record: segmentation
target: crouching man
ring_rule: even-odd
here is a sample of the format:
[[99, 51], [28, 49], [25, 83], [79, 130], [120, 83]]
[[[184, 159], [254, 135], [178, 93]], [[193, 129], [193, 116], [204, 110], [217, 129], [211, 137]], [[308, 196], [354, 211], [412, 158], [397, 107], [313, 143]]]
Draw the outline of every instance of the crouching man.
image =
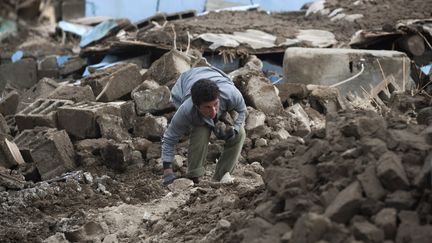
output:
[[[245, 132], [243, 124], [246, 116], [246, 107], [245, 102], [240, 92], [235, 86], [231, 79], [222, 71], [212, 67], [197, 67], [182, 73], [171, 90], [171, 99], [177, 110], [163, 136], [161, 156], [164, 171], [163, 180], [164, 186], [172, 183], [175, 178], [172, 167], [172, 163], [174, 156], [175, 146], [183, 136], [189, 135], [189, 143], [187, 165], [187, 177], [194, 181], [194, 183], [198, 183], [200, 177], [204, 175], [205, 170], [203, 165], [206, 159], [210, 135], [212, 130], [217, 138], [225, 140], [224, 149], [216, 165], [213, 180], [220, 181], [226, 172], [232, 173], [240, 154], [245, 138]], [[225, 112], [236, 111], [238, 115], [232, 126], [221, 127], [215, 125]]]

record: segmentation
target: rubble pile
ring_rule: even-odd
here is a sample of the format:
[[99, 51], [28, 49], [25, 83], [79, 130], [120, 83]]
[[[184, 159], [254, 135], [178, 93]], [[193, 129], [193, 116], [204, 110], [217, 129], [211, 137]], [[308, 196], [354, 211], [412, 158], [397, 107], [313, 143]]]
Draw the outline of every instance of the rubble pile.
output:
[[[260, 11], [214, 12], [199, 17], [194, 11], [156, 15], [135, 23], [125, 19], [81, 19], [86, 1], [60, 1], [53, 5], [48, 1], [6, 1], [0, 4], [0, 16], [14, 23], [17, 29], [0, 22], [0, 182], [0, 240], [6, 242], [319, 242], [428, 242], [432, 226], [431, 190], [432, 138], [431, 59], [430, 5], [421, 2], [422, 9], [414, 15], [407, 14], [407, 0], [400, 0], [394, 5], [386, 1], [317, 1], [300, 12], [268, 14]], [[170, 90], [181, 73], [193, 67], [217, 65], [227, 73], [244, 97], [248, 111], [244, 126], [247, 136], [234, 176], [215, 183], [210, 179], [224, 142], [211, 135], [205, 175], [197, 186], [185, 178], [188, 141], [184, 138], [176, 148], [174, 170], [178, 179], [167, 187], [162, 186], [161, 138], [176, 110], [170, 101]], [[280, 61], [276, 79], [266, 70], [269, 56]], [[382, 22], [381, 10], [393, 8], [387, 23]], [[395, 23], [408, 17], [420, 19]], [[82, 33], [75, 28], [84, 26], [87, 32]], [[214, 60], [216, 52], [223, 61]]]

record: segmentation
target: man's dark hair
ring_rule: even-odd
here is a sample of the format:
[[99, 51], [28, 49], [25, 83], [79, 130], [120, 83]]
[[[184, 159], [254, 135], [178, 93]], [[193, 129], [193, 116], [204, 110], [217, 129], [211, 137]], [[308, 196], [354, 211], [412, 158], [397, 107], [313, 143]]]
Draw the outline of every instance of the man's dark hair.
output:
[[192, 88], [191, 89], [191, 97], [194, 105], [199, 106], [204, 103], [212, 101], [219, 97], [219, 89], [218, 87], [213, 81], [205, 79], [202, 79], [193, 84]]

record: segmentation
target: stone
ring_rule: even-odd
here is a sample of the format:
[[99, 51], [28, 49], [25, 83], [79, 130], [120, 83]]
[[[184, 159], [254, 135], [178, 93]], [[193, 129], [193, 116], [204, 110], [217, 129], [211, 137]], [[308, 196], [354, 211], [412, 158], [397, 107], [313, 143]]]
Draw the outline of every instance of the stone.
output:
[[[88, 221], [90, 222], [87, 222], [83, 225], [79, 227], [75, 227], [64, 232], [66, 239], [70, 242], [100, 242], [100, 240], [105, 234], [104, 228], [99, 223], [92, 221]], [[97, 239], [98, 241], [95, 240]]]
[[378, 200], [380, 200], [384, 198], [387, 194], [387, 192], [382, 185], [378, 178], [376, 173], [375, 166], [368, 166], [363, 173], [357, 176], [357, 178], [359, 181], [361, 185], [366, 196], [373, 199]]
[[10, 134], [10, 129], [6, 119], [1, 113], [0, 115], [0, 134]]
[[374, 220], [375, 225], [382, 229], [384, 231], [385, 235], [385, 239], [391, 240], [395, 237], [397, 229], [397, 210], [393, 208], [384, 208], [375, 215]]
[[432, 107], [426, 107], [419, 110], [417, 116], [417, 121], [419, 124], [430, 125], [432, 124]]
[[429, 152], [429, 153], [424, 160], [423, 166], [421, 170], [418, 175], [414, 178], [413, 184], [418, 187], [421, 188], [425, 188], [426, 186], [431, 184], [432, 182], [431, 177], [430, 179], [432, 168], [431, 169], [432, 161], [432, 152]]
[[1, 98], [0, 103], [0, 113], [4, 116], [10, 115], [14, 115], [16, 113], [20, 99], [20, 94], [16, 91], [15, 90], [8, 93], [3, 97]]
[[17, 126], [20, 131], [27, 129], [31, 129], [37, 126], [42, 126], [54, 128], [58, 128], [57, 116], [57, 112], [58, 108], [63, 106], [67, 104], [71, 104], [73, 102], [68, 100], [44, 99], [38, 99], [20, 112], [16, 114], [15, 119]]
[[64, 233], [57, 232], [57, 233], [43, 240], [42, 243], [69, 243], [69, 242], [66, 238]]
[[281, 81], [274, 85], [279, 89], [279, 96], [282, 102], [282, 103], [286, 103], [290, 99], [303, 99], [307, 97], [309, 93], [307, 89], [305, 84], [301, 83], [295, 83], [285, 82]]
[[65, 76], [73, 73], [78, 72], [83, 69], [84, 69], [85, 66], [87, 66], [87, 60], [78, 56], [74, 56], [70, 58], [66, 61], [66, 62], [59, 66], [59, 73], [61, 76]]
[[157, 117], [150, 114], [147, 114], [143, 117], [137, 117], [134, 127], [134, 135], [139, 137], [143, 137], [148, 139], [151, 140], [160, 140], [163, 135], [164, 132], [168, 125], [168, 120], [164, 117]]
[[121, 63], [104, 69], [98, 70], [94, 73], [86, 77], [81, 80], [81, 86], [90, 85], [96, 97], [96, 101], [106, 102], [113, 101], [117, 100], [124, 96], [128, 94], [143, 81], [139, 69], [135, 64], [125, 64]]
[[376, 167], [377, 176], [385, 188], [393, 191], [401, 189], [408, 189], [410, 185], [405, 171], [402, 164], [401, 160], [395, 153], [391, 152], [387, 152], [381, 156]]
[[58, 99], [71, 100], [77, 103], [77, 102], [86, 101], [95, 101], [95, 97], [91, 88], [89, 85], [81, 86], [61, 85], [58, 87], [47, 96], [48, 99]]
[[294, 242], [311, 243], [317, 242], [322, 239], [331, 231], [333, 227], [332, 223], [330, 219], [324, 216], [313, 213], [306, 213], [297, 220], [294, 226], [290, 242]]
[[185, 178], [181, 178], [174, 180], [174, 182], [167, 186], [173, 192], [184, 192], [184, 191], [189, 189], [193, 187], [194, 186], [194, 182], [192, 180]]
[[352, 232], [356, 239], [364, 242], [379, 243], [383, 242], [385, 237], [384, 232], [383, 230], [370, 223], [366, 221], [364, 222], [355, 222], [352, 227], [353, 228]]
[[255, 143], [255, 147], [266, 147], [268, 144], [266, 139], [262, 138], [258, 138], [257, 140], [256, 138], [254, 145]]
[[9, 63], [0, 65], [0, 92], [3, 91], [7, 83], [8, 83], [14, 87], [19, 89], [23, 89], [32, 87], [33, 85], [37, 83], [37, 65], [35, 60], [31, 58], [25, 58], [13, 63]]
[[330, 218], [333, 221], [340, 223], [347, 223], [358, 211], [360, 207], [361, 201], [363, 199], [361, 186], [359, 182], [355, 181], [339, 193], [329, 206], [326, 209], [324, 213], [325, 216]]
[[420, 135], [420, 131], [419, 133], [415, 133], [407, 129], [399, 130], [401, 129], [388, 129], [388, 139], [392, 142], [396, 143], [399, 150], [404, 151], [411, 149], [413, 149], [423, 151], [430, 151], [432, 148], [431, 144], [428, 144], [425, 137]]
[[302, 137], [304, 137], [311, 133], [311, 122], [308, 116], [308, 115], [300, 104], [296, 104], [292, 106], [291, 106], [286, 109], [287, 112], [292, 115], [296, 122], [294, 130], [291, 135]]
[[309, 102], [312, 108], [318, 111], [323, 114], [326, 114], [330, 112], [337, 112], [341, 110], [345, 110], [346, 106], [344, 101], [341, 97], [338, 90], [334, 88], [326, 86], [312, 85], [307, 85], [307, 88], [310, 93], [309, 98]]
[[432, 235], [432, 225], [420, 225], [419, 218], [417, 212], [413, 211], [401, 211], [398, 215], [400, 222], [395, 239], [395, 243], [426, 243], [430, 242]]
[[170, 101], [170, 96], [171, 94], [169, 88], [166, 86], [161, 86], [154, 89], [150, 89], [138, 91], [132, 93], [132, 97], [135, 102], [136, 112], [137, 110], [137, 115], [144, 115], [147, 113], [157, 114], [165, 111], [169, 109], [174, 109], [174, 107]]
[[299, 188], [305, 191], [306, 187], [306, 182], [304, 176], [298, 170], [289, 168], [269, 167], [265, 171], [263, 180], [267, 182], [266, 183], [268, 191], [276, 193], [277, 196], [281, 198], [289, 197], [289, 190], [292, 188]]
[[[284, 82], [323, 85], [331, 86], [352, 77], [358, 73], [363, 72], [352, 82], [347, 82], [336, 86], [342, 96], [353, 94], [367, 99], [370, 94], [378, 99], [390, 97], [389, 91], [403, 91], [410, 86], [410, 83], [403, 83], [409, 79], [409, 65], [402, 65], [410, 62], [405, 53], [394, 51], [329, 48], [302, 48], [292, 47], [286, 49], [283, 62], [284, 76]], [[383, 78], [382, 72], [380, 66], [387, 76]]]

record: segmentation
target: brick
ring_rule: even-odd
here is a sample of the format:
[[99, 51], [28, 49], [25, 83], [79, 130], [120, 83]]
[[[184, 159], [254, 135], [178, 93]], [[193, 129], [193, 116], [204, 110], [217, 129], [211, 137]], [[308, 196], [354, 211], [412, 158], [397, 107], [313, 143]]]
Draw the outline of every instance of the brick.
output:
[[104, 114], [108, 114], [112, 115], [121, 116], [121, 112], [119, 106], [115, 103], [89, 102], [81, 102], [74, 104], [70, 104], [60, 107], [58, 111], [58, 118], [59, 128], [66, 130], [68, 134], [74, 137], [79, 139], [92, 138], [96, 138], [100, 137], [100, 130], [96, 120], [99, 115]]
[[64, 105], [73, 103], [72, 101], [66, 100], [42, 99], [38, 99], [27, 107], [18, 113], [15, 117], [16, 123], [20, 131], [27, 129], [31, 129], [37, 126], [44, 126], [54, 128], [56, 128], [58, 124], [57, 121], [57, 109]]

